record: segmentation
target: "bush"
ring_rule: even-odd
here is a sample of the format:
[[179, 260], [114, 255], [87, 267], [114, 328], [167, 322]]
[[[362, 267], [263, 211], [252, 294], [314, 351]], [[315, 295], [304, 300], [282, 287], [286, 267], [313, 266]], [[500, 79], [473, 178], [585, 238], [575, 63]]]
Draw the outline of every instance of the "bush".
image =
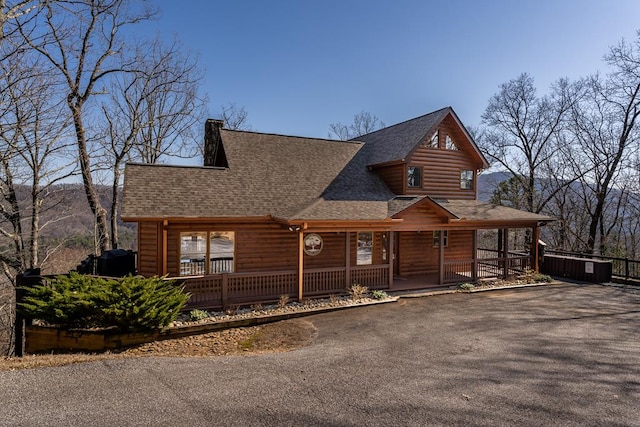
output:
[[552, 282], [554, 280], [549, 275], [537, 273], [533, 277], [534, 282], [539, 283], [545, 282], [548, 283]]
[[373, 290], [371, 293], [371, 297], [374, 299], [379, 300], [383, 300], [388, 298], [388, 294], [385, 291], [381, 290]]
[[198, 321], [203, 320], [209, 317], [210, 317], [208, 312], [204, 310], [199, 309], [195, 309], [190, 311], [189, 316], [190, 320], [193, 321]]
[[460, 290], [470, 291], [475, 288], [475, 285], [471, 283], [463, 283], [458, 286]]
[[358, 301], [364, 297], [368, 292], [369, 291], [368, 287], [358, 284], [354, 283], [349, 289], [349, 293], [353, 301]]
[[137, 276], [129, 276], [117, 279], [109, 279], [83, 275], [73, 272], [68, 275], [58, 276], [45, 284], [33, 287], [25, 288], [26, 296], [21, 308], [27, 316], [66, 328], [116, 327], [123, 331], [140, 331], [156, 329], [167, 326], [176, 319], [180, 311], [187, 302], [189, 295], [183, 292], [183, 288], [174, 286], [174, 282], [160, 277], [148, 278]]

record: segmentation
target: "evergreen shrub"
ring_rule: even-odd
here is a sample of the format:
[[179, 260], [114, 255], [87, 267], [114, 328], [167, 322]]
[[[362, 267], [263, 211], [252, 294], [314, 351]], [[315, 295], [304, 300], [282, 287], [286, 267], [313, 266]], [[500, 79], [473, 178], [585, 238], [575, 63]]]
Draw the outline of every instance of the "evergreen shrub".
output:
[[175, 286], [174, 282], [160, 277], [146, 278], [138, 276], [127, 276], [123, 278], [104, 278], [83, 275], [73, 272], [68, 275], [58, 276], [39, 286], [25, 288], [26, 297], [20, 308], [29, 317], [41, 320], [47, 323], [65, 328], [103, 328], [116, 327], [122, 331], [141, 331], [157, 329], [167, 326], [175, 320], [189, 298], [182, 287]]

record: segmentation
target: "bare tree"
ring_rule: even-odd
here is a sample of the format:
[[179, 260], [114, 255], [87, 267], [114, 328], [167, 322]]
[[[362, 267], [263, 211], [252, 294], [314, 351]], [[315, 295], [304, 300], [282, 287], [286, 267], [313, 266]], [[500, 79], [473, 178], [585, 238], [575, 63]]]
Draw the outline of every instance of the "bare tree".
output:
[[41, 211], [52, 207], [47, 197], [57, 182], [69, 176], [72, 171], [68, 157], [65, 133], [70, 122], [69, 118], [55, 93], [56, 87], [46, 69], [36, 62], [28, 62], [19, 56], [0, 62], [0, 71], [4, 76], [0, 83], [5, 89], [0, 96], [0, 161], [2, 165], [0, 185], [0, 235], [12, 241], [13, 251], [0, 255], [0, 263], [7, 278], [12, 279], [18, 271], [40, 266], [40, 231], [50, 223], [41, 223]]
[[[570, 158], [575, 168], [586, 171], [582, 184], [584, 207], [589, 213], [588, 237], [585, 250], [590, 253], [594, 252], [598, 243], [600, 253], [604, 254], [608, 252], [608, 236], [622, 211], [620, 192], [623, 190], [619, 185], [626, 170], [631, 167], [640, 144], [640, 132], [638, 128], [638, 119], [640, 115], [640, 31], [634, 44], [622, 41], [604, 57], [611, 70], [605, 78], [596, 75], [589, 78], [587, 97], [573, 107], [571, 132], [574, 138], [574, 155]], [[616, 190], [617, 195], [612, 197], [612, 190]]]
[[33, 10], [41, 6], [44, 1], [40, 0], [21, 0], [8, 4], [6, 0], [0, 0], [0, 45], [6, 36], [5, 31], [5, 24], [10, 21], [17, 19], [28, 14]]
[[197, 154], [197, 131], [204, 120], [206, 99], [199, 96], [199, 87], [203, 74], [198, 65], [197, 59], [191, 56], [175, 41], [170, 46], [164, 46], [157, 40], [147, 47], [147, 58], [141, 71], [149, 79], [144, 97], [144, 114], [143, 125], [137, 136], [135, 145], [136, 159], [146, 163], [155, 164], [165, 157], [177, 157], [190, 158]]
[[333, 138], [341, 140], [346, 140], [353, 139], [380, 129], [385, 127], [385, 124], [375, 115], [365, 111], [361, 111], [355, 115], [352, 123], [348, 125], [343, 124], [339, 122], [330, 124], [329, 138]]
[[237, 107], [236, 103], [230, 102], [221, 106], [220, 116], [224, 122], [225, 128], [232, 130], [251, 130], [251, 126], [247, 122], [248, 117], [248, 113], [243, 105], [242, 107]]
[[61, 81], [66, 87], [66, 104], [72, 116], [80, 168], [88, 204], [96, 219], [97, 246], [100, 251], [109, 248], [109, 233], [106, 209], [102, 206], [92, 175], [92, 158], [90, 152], [91, 135], [85, 123], [92, 113], [88, 107], [89, 101], [105, 90], [111, 77], [120, 73], [130, 71], [134, 66], [122, 33], [123, 28], [150, 18], [154, 13], [146, 2], [141, 2], [134, 7], [128, 0], [79, 0], [60, 2], [47, 2], [36, 19], [26, 23], [19, 23], [19, 31], [27, 45], [47, 60], [57, 71]]
[[110, 216], [111, 220], [111, 243], [114, 248], [118, 246], [119, 240], [118, 236], [117, 215], [119, 207], [120, 183], [124, 162], [132, 158], [148, 163], [155, 163], [163, 156], [187, 151], [194, 151], [188, 147], [193, 126], [202, 120], [203, 105], [197, 94], [201, 74], [195, 61], [185, 58], [179, 45], [175, 42], [169, 46], [164, 46], [159, 40], [155, 40], [150, 48], [139, 49], [136, 61], [136, 70], [122, 75], [112, 81], [109, 100], [102, 105], [106, 125], [105, 148], [109, 169], [113, 174]]
[[[484, 125], [488, 127], [483, 133], [479, 142], [482, 149], [492, 163], [497, 164], [511, 173], [514, 178], [519, 181], [518, 187], [522, 189], [526, 202], [523, 207], [532, 212], [540, 212], [558, 189], [544, 188], [549, 181], [539, 179], [541, 175], [550, 169], [547, 165], [557, 152], [557, 141], [564, 122], [571, 107], [577, 101], [578, 86], [569, 84], [567, 80], [559, 80], [552, 86], [550, 95], [538, 98], [532, 77], [525, 73], [515, 79], [501, 85], [499, 92], [492, 97], [482, 117]], [[566, 183], [571, 182], [573, 177], [563, 177]]]

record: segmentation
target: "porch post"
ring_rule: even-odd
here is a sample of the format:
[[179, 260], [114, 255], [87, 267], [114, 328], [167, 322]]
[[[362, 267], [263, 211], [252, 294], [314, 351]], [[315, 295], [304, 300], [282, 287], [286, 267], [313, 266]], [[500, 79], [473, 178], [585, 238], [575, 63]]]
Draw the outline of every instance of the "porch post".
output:
[[388, 231], [389, 235], [387, 253], [387, 258], [389, 266], [389, 272], [388, 283], [389, 289], [392, 289], [393, 285], [394, 269], [393, 271], [394, 263], [394, 255], [395, 257], [394, 248], [395, 243], [394, 240], [394, 231]]
[[478, 278], [478, 250], [477, 243], [478, 241], [477, 230], [475, 230], [474, 229], [472, 238], [473, 254], [473, 265], [472, 278], [474, 282], [477, 282]]
[[442, 285], [444, 284], [444, 234], [444, 230], [440, 230], [439, 233], [439, 284]]
[[539, 239], [539, 228], [537, 224], [533, 226], [531, 248], [530, 252], [532, 256], [532, 266], [531, 266], [535, 273], [539, 273], [539, 247], [538, 243]]
[[298, 300], [302, 302], [303, 296], [304, 272], [304, 238], [302, 229], [298, 233]]
[[503, 228], [503, 244], [504, 264], [504, 268], [503, 275], [504, 273], [504, 278], [507, 278], [509, 274], [509, 237], [509, 229], [505, 228], [504, 230]]
[[351, 262], [350, 264], [351, 258], [350, 251], [351, 247], [350, 240], [350, 232], [346, 230], [345, 235], [345, 289], [349, 289], [351, 285]]
[[162, 251], [161, 272], [161, 276], [165, 276], [167, 273], [167, 257], [168, 237], [168, 233], [167, 229], [168, 225], [168, 220], [164, 220], [162, 224]]

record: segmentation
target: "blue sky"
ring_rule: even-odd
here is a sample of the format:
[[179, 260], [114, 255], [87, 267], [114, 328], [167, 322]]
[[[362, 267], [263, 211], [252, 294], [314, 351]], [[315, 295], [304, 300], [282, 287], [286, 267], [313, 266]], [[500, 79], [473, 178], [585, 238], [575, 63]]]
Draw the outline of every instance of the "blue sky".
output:
[[196, 54], [206, 71], [203, 88], [210, 98], [210, 117], [216, 117], [221, 104], [231, 102], [247, 108], [249, 123], [255, 131], [327, 138], [329, 124], [335, 122], [351, 123], [354, 114], [363, 110], [375, 114], [388, 125], [406, 120], [451, 105], [466, 125], [478, 125], [490, 96], [497, 92], [499, 85], [525, 72], [533, 76], [542, 94], [551, 83], [561, 77], [573, 79], [607, 69], [601, 58], [619, 40], [635, 41], [640, 24], [640, 0], [463, 0], [385, 1], [377, 0], [253, 1], [231, 0], [155, 0], [161, 12], [160, 18], [140, 29], [152, 36], [156, 31], [168, 38], [177, 36], [186, 48]]

